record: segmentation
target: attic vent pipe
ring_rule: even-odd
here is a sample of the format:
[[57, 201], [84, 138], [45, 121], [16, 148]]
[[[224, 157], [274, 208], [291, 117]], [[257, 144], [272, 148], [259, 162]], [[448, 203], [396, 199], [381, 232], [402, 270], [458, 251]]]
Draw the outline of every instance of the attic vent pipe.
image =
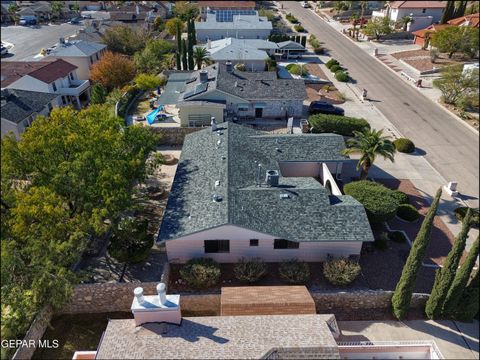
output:
[[217, 126], [216, 122], [215, 117], [211, 117], [211, 123], [212, 131], [216, 131], [217, 130]]
[[226, 70], [228, 73], [232, 73], [233, 72], [233, 68], [232, 63], [231, 61], [227, 61], [225, 64], [226, 66]]
[[205, 83], [208, 82], [208, 72], [205, 70], [201, 70], [199, 73], [200, 77], [199, 75], [200, 81], [201, 83]]

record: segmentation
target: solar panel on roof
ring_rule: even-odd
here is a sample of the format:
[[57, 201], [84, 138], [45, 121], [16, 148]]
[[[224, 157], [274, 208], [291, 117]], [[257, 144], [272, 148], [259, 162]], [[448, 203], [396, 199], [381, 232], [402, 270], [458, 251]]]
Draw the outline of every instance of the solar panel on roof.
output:
[[217, 22], [233, 22], [233, 16], [236, 15], [255, 15], [258, 13], [254, 10], [216, 10], [215, 13]]

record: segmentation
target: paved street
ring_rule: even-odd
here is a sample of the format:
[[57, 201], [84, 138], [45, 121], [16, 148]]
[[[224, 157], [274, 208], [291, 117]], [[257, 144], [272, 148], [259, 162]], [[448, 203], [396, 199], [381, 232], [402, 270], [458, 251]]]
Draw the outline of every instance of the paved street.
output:
[[426, 153], [425, 157], [440, 174], [448, 181], [455, 180], [459, 182], [459, 190], [462, 194], [464, 200], [471, 206], [478, 206], [479, 183], [479, 139], [478, 135], [461, 124], [452, 116], [429, 99], [420, 94], [413, 88], [399, 79], [371, 56], [360, 49], [352, 42], [314, 14], [312, 10], [304, 9], [296, 2], [282, 2], [284, 9], [297, 17], [308, 31], [316, 35], [319, 40], [324, 42], [326, 47], [329, 51], [329, 55], [337, 59], [347, 68], [357, 87], [368, 89], [368, 94], [374, 104], [392, 123], [404, 136], [413, 140], [418, 147]]
[[1, 31], [1, 41], [13, 44], [13, 48], [9, 49], [9, 52], [14, 55], [2, 57], [2, 61], [7, 61], [30, 60], [39, 53], [42, 48], [50, 47], [58, 42], [60, 37], [66, 38], [75, 34], [77, 30], [83, 27], [83, 25], [59, 24], [61, 25], [42, 25], [37, 27], [13, 26], [2, 26]]

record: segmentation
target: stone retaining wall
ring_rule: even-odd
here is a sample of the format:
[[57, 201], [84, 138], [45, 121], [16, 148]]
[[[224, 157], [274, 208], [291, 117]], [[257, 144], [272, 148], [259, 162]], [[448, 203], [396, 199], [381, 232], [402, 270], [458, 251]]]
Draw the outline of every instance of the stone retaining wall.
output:
[[162, 135], [157, 144], [158, 145], [183, 145], [185, 135], [204, 129], [200, 127], [149, 127], [152, 132]]

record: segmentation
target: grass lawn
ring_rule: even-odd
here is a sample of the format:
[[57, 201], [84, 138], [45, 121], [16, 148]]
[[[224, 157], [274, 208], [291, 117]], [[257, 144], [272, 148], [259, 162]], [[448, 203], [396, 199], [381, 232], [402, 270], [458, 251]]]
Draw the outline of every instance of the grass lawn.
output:
[[88, 314], [68, 315], [62, 315], [54, 318], [51, 322], [51, 327], [48, 327], [42, 339], [54, 340], [58, 340], [60, 346], [56, 349], [37, 349], [32, 359], [71, 359], [75, 351], [95, 351], [99, 343], [101, 337], [107, 326], [109, 319], [119, 319], [132, 318], [132, 314], [128, 312], [117, 312], [113, 313]]

